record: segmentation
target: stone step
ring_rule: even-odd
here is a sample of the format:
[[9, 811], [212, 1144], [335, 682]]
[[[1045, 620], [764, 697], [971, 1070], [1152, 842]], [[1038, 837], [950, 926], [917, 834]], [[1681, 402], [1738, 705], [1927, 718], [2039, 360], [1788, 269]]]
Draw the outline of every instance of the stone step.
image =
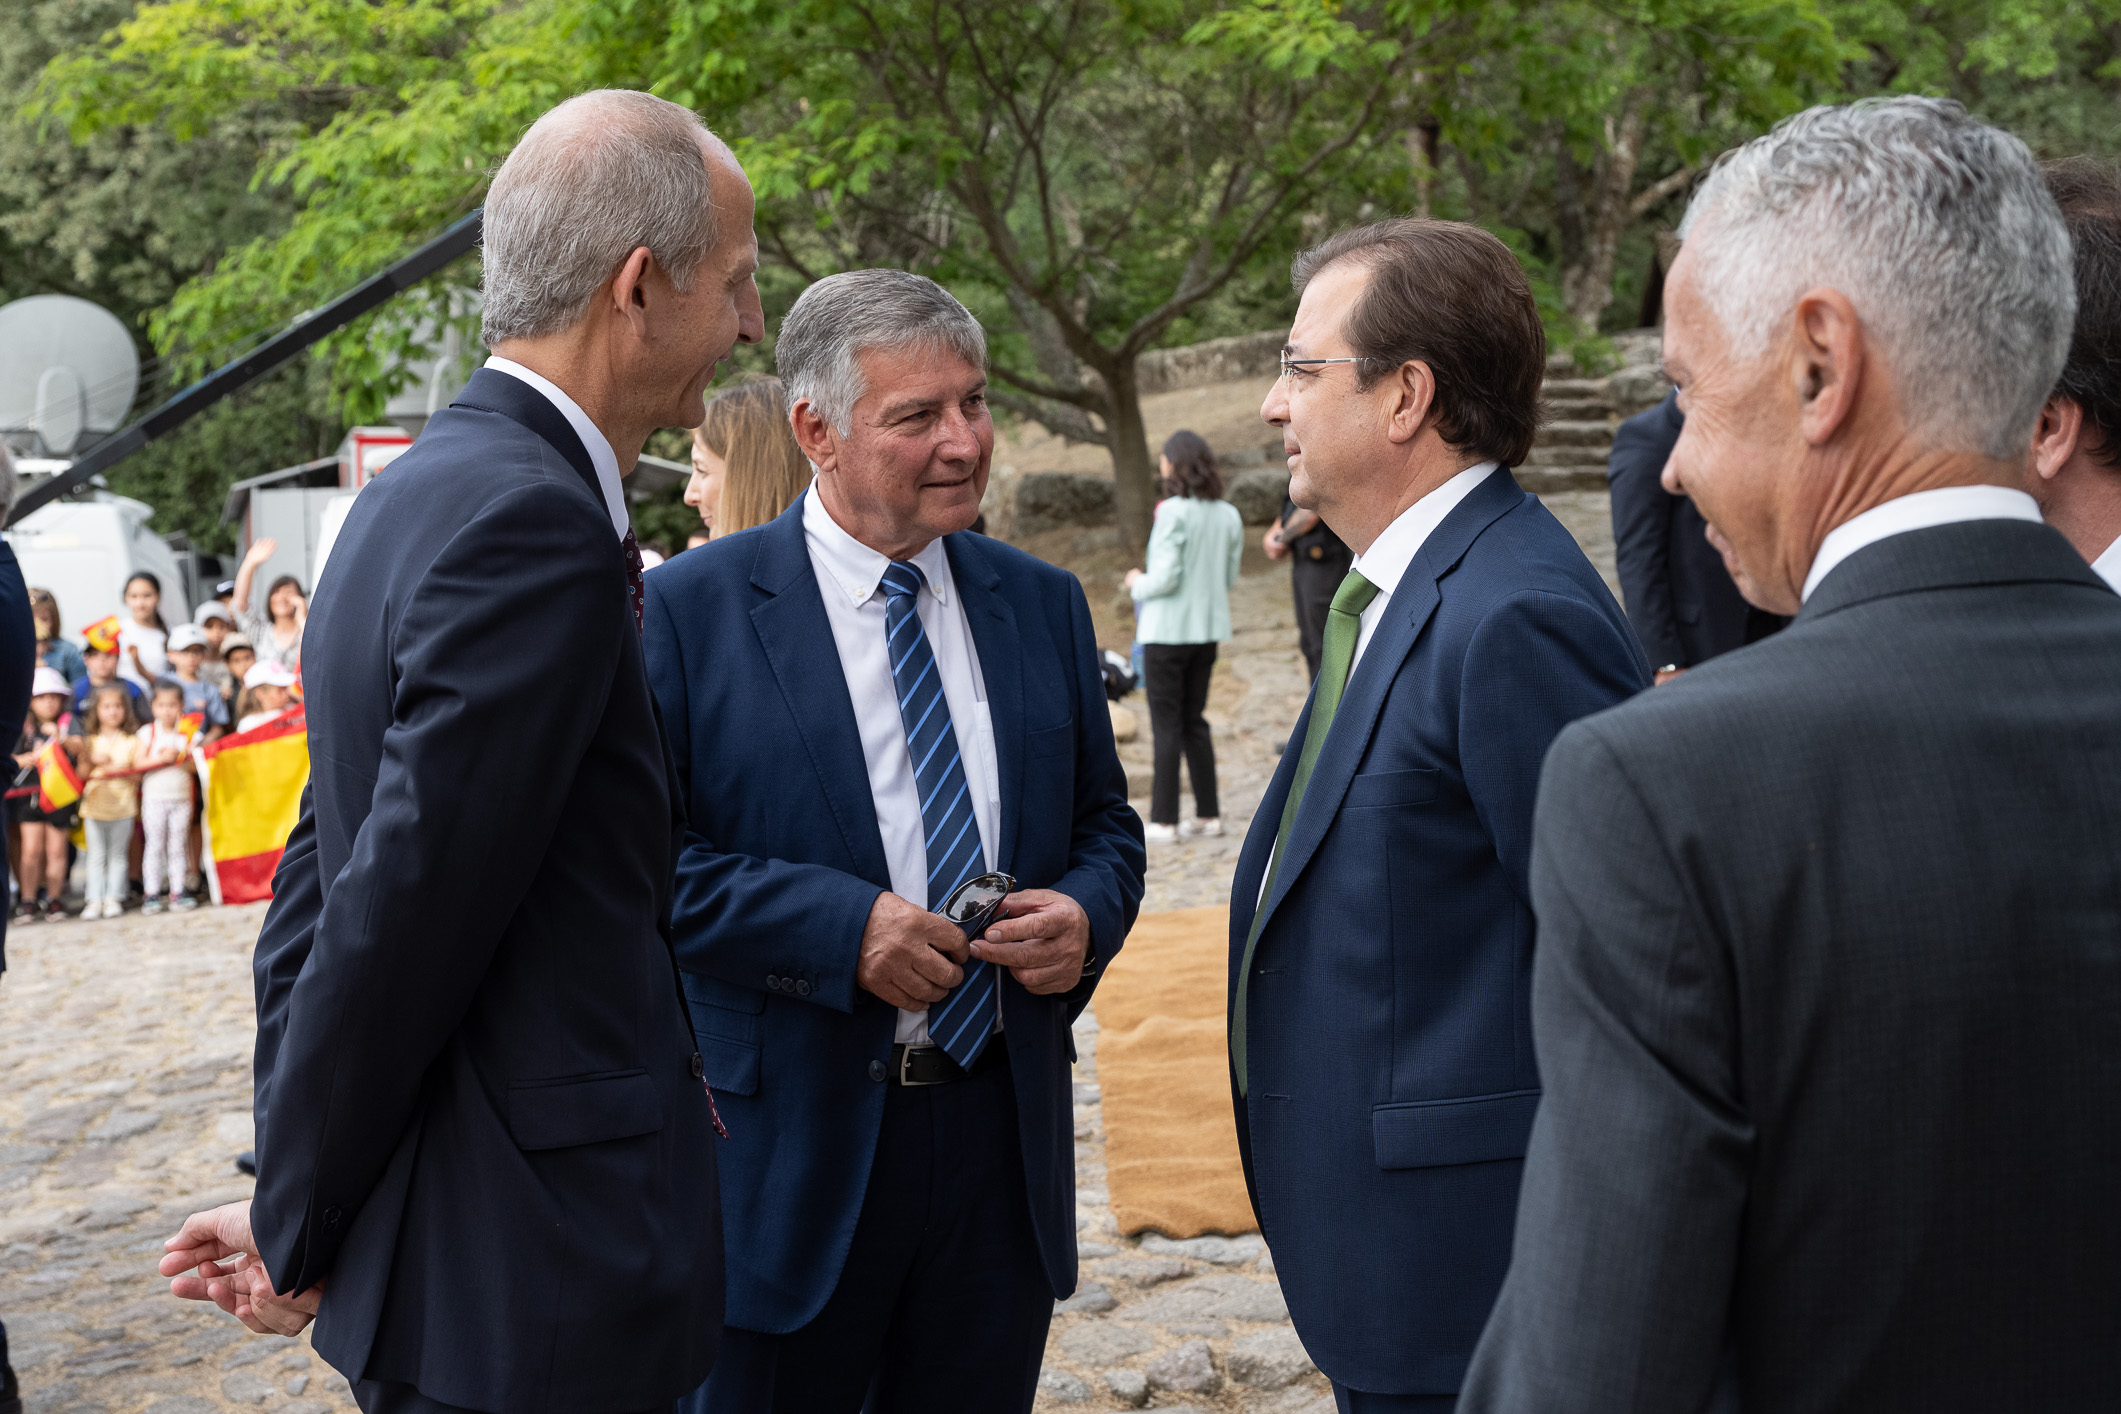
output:
[[1549, 399], [1572, 398], [1606, 400], [1609, 396], [1607, 379], [1563, 378], [1548, 378], [1543, 383], [1543, 395]]
[[1604, 465], [1611, 446], [1551, 445], [1534, 444], [1526, 459], [1527, 466], [1558, 467], [1584, 465]]
[[1598, 400], [1566, 398], [1542, 400], [1542, 411], [1549, 420], [1590, 420], [1606, 418], [1617, 410], [1609, 400]]
[[1608, 487], [1606, 468], [1601, 465], [1547, 466], [1530, 465], [1514, 469], [1513, 475], [1525, 490], [1540, 495], [1579, 491], [1605, 491]]
[[1541, 446], [1609, 447], [1614, 437], [1614, 427], [1603, 419], [1587, 420], [1556, 420], [1548, 422], [1537, 434], [1537, 441]]

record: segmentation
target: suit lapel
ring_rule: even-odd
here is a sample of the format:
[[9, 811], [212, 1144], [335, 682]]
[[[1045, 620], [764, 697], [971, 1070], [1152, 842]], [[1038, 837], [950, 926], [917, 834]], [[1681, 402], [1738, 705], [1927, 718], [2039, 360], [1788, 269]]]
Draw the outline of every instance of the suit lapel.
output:
[[[1313, 771], [1264, 908], [1268, 918], [1287, 895], [1331, 827], [1349, 785], [1368, 748], [1390, 690], [1441, 600], [1439, 584], [1489, 524], [1524, 501], [1525, 494], [1506, 469], [1499, 469], [1475, 487], [1429, 536], [1408, 566], [1385, 609], [1377, 630], [1355, 667]], [[1301, 735], [1292, 735], [1291, 749], [1300, 749]], [[1278, 810], [1270, 828], [1278, 829]], [[1286, 784], [1277, 798], [1286, 800]], [[1301, 725], [1308, 726], [1309, 708]]]
[[1022, 786], [1024, 777], [1025, 705], [1022, 643], [1013, 608], [999, 591], [1000, 577], [974, 535], [968, 532], [949, 535], [944, 541], [954, 581], [978, 655], [993, 731], [1000, 791], [999, 839], [993, 842], [995, 869], [1011, 872], [1022, 813]]
[[802, 517], [805, 498], [800, 498], [762, 531], [754, 559], [752, 584], [768, 596], [750, 612], [759, 642], [804, 743], [857, 875], [888, 887], [889, 875], [853, 706], [806, 543]]
[[475, 371], [466, 388], [453, 404], [496, 413], [525, 426], [548, 444], [575, 470], [600, 507], [606, 504], [589, 453], [567, 419], [546, 396], [517, 377], [498, 370], [483, 367]]

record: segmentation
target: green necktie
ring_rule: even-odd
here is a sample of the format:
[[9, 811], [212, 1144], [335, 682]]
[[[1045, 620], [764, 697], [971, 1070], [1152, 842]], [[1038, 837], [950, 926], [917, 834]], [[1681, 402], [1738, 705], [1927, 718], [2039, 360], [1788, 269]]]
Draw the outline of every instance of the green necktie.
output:
[[1244, 949], [1238, 975], [1236, 1001], [1231, 1024], [1231, 1055], [1240, 1096], [1247, 1092], [1246, 1047], [1246, 1007], [1251, 961], [1289, 836], [1323, 744], [1332, 725], [1348, 679], [1360, 630], [1360, 616], [1380, 590], [1352, 568], [1335, 594], [1328, 613], [1312, 712], [1277, 832], [1266, 880]]

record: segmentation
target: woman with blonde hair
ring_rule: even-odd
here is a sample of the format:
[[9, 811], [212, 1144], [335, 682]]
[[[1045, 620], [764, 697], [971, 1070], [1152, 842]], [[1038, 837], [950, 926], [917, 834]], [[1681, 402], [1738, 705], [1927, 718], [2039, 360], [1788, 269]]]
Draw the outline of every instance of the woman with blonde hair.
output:
[[694, 470], [683, 499], [698, 512], [709, 535], [717, 538], [767, 523], [800, 498], [811, 482], [813, 471], [793, 439], [783, 383], [777, 378], [767, 377], [745, 382], [722, 391], [707, 404], [705, 420], [693, 433], [692, 463]]

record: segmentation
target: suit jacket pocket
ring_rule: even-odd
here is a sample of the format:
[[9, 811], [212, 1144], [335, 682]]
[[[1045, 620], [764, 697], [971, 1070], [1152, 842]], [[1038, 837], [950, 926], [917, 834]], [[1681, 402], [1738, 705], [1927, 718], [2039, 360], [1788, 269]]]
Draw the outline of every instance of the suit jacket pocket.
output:
[[696, 1036], [705, 1067], [704, 1079], [715, 1092], [746, 1096], [757, 1094], [759, 1085], [760, 1049], [758, 1045], [702, 1032]]
[[1474, 1097], [1373, 1106], [1373, 1140], [1377, 1165], [1388, 1170], [1467, 1164], [1524, 1157], [1540, 1091], [1526, 1090]]
[[1342, 809], [1374, 808], [1421, 803], [1436, 799], [1441, 773], [1435, 769], [1409, 769], [1403, 770], [1358, 773], [1351, 780], [1342, 802]]
[[656, 1132], [663, 1124], [662, 1108], [656, 1088], [645, 1069], [514, 1083], [507, 1090], [508, 1123], [515, 1142], [523, 1150], [548, 1150], [590, 1144]]
[[735, 985], [710, 976], [680, 970], [683, 992], [688, 1001], [749, 1014], [762, 1014], [766, 1001], [766, 993], [756, 988]]
[[1035, 759], [1064, 755], [1072, 748], [1073, 734], [1073, 722], [1064, 722], [1056, 726], [1028, 731], [1025, 738], [1027, 755]]

